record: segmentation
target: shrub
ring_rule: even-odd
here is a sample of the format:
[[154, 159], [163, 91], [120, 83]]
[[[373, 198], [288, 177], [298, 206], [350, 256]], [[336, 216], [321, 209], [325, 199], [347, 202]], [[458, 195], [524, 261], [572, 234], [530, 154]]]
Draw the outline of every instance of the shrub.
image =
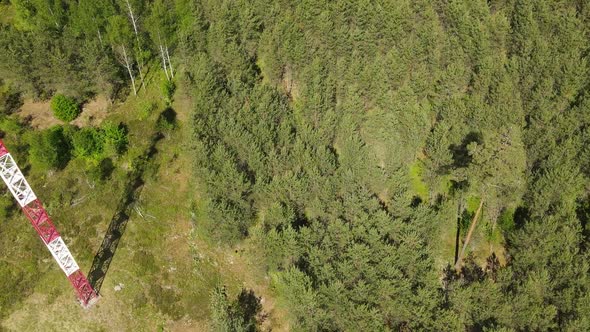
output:
[[175, 129], [177, 121], [176, 120], [176, 113], [172, 108], [168, 107], [161, 113], [157, 121], [157, 126], [158, 130], [165, 131], [170, 131]]
[[161, 90], [164, 97], [164, 99], [167, 105], [171, 104], [173, 95], [175, 91], [176, 87], [174, 82], [168, 80], [164, 80], [161, 85]]
[[25, 128], [22, 123], [19, 122], [18, 118], [12, 117], [0, 116], [0, 137], [8, 137], [9, 140], [15, 143], [20, 142], [20, 138], [23, 137], [23, 133]]
[[106, 121], [102, 126], [105, 149], [110, 153], [115, 154], [119, 154], [125, 151], [128, 143], [128, 131], [125, 125], [122, 124], [116, 125], [114, 123]]
[[104, 139], [102, 132], [94, 128], [86, 127], [88, 128], [83, 128], [78, 131], [73, 133], [72, 138], [72, 142], [74, 154], [77, 157], [83, 157], [96, 160], [99, 160], [101, 156], [103, 151]]
[[243, 289], [236, 299], [232, 301], [229, 300], [225, 286], [218, 285], [212, 291], [210, 299], [210, 306], [212, 322], [212, 331], [257, 331], [257, 327], [258, 323], [257, 316], [260, 312], [262, 308], [260, 300], [252, 290]]
[[508, 233], [512, 232], [516, 227], [516, 225], [514, 219], [515, 209], [506, 209], [504, 210], [503, 210], [499, 217], [497, 221], [497, 223], [499, 227], [503, 232]]
[[64, 130], [62, 126], [56, 126], [40, 132], [31, 136], [29, 142], [30, 146], [29, 153], [29, 158], [32, 165], [37, 168], [42, 169], [61, 169], [65, 167], [70, 159], [70, 153], [71, 147], [69, 141], [64, 134]]
[[55, 117], [65, 122], [69, 122], [77, 118], [81, 111], [79, 105], [72, 99], [60, 94], [53, 96], [51, 103], [51, 108]]
[[3, 220], [7, 220], [11, 214], [12, 210], [14, 209], [14, 205], [12, 197], [10, 197], [6, 194], [2, 195], [0, 195], [0, 219]]

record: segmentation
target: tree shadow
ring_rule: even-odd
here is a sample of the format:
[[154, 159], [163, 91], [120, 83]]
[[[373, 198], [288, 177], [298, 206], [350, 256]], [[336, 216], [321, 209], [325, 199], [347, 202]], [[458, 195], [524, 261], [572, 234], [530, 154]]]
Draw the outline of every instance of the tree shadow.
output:
[[452, 154], [453, 163], [454, 167], [459, 168], [467, 167], [472, 161], [472, 156], [469, 155], [468, 146], [472, 143], [483, 144], [483, 138], [481, 133], [474, 132], [470, 132], [465, 136], [460, 145], [453, 144], [449, 147]]
[[158, 120], [157, 121], [157, 126], [159, 130], [172, 130], [176, 128], [177, 124], [177, 114], [175, 110], [169, 107], [167, 107], [159, 116]]
[[523, 206], [520, 206], [516, 208], [514, 215], [513, 217], [515, 226], [518, 230], [524, 227], [526, 223], [530, 218], [530, 212], [528, 208]]
[[134, 202], [139, 198], [144, 182], [142, 178], [148, 160], [152, 158], [157, 152], [156, 145], [164, 136], [159, 132], [152, 136], [150, 146], [143, 155], [134, 160], [133, 165], [133, 169], [128, 178], [123, 195], [119, 203], [100, 247], [95, 256], [90, 270], [88, 274], [88, 279], [90, 284], [95, 291], [99, 293], [103, 282], [117, 249], [119, 242], [125, 231]]
[[[454, 264], [456, 264], [458, 260], [459, 256], [460, 244], [461, 224], [461, 212], [462, 211], [458, 211], [457, 218], [456, 236], [455, 239], [455, 248], [454, 253], [455, 251], [454, 260]], [[458, 210], [461, 208], [459, 207], [458, 206]]]
[[258, 316], [262, 309], [261, 299], [255, 295], [254, 291], [250, 289], [249, 290], [243, 289], [238, 296], [236, 303], [236, 306], [240, 309], [237, 311], [241, 314], [243, 322], [255, 322], [258, 320]]
[[21, 92], [17, 92], [12, 89], [9, 89], [9, 91], [7, 95], [5, 95], [4, 102], [3, 113], [7, 115], [13, 114], [14, 113], [18, 111], [24, 104], [24, 100]]

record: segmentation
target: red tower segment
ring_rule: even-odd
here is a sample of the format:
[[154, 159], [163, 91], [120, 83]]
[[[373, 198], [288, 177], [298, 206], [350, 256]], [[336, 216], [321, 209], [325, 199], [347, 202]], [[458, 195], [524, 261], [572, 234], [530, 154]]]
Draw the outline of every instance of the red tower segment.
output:
[[98, 298], [97, 294], [91, 286], [84, 274], [80, 271], [79, 267], [59, 234], [41, 203], [34, 193], [10, 154], [4, 144], [0, 140], [0, 176], [7, 186], [21, 207], [23, 211], [61, 268], [76, 291], [78, 297], [82, 305], [86, 307], [94, 300]]

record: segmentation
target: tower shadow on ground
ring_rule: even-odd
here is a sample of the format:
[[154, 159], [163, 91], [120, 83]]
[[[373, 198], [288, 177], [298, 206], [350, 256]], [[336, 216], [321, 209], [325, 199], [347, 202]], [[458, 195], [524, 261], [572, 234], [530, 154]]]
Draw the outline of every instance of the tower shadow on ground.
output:
[[134, 203], [139, 197], [144, 184], [142, 177], [149, 160], [158, 152], [156, 145], [164, 136], [162, 133], [158, 132], [152, 136], [150, 146], [143, 155], [134, 160], [131, 172], [126, 183], [124, 193], [119, 203], [116, 211], [110, 223], [107, 231], [100, 247], [93, 260], [91, 268], [88, 274], [88, 279], [90, 284], [98, 295], [109, 268], [112, 260], [116, 252], [119, 242], [125, 231]]

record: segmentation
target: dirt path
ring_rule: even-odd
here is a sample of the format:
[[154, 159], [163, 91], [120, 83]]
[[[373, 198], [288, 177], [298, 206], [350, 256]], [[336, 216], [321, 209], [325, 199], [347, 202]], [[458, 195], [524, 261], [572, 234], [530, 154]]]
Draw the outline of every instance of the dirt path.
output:
[[457, 261], [455, 265], [455, 269], [457, 270], [461, 267], [462, 261], [463, 258], [468, 245], [470, 241], [478, 220], [484, 203], [484, 199], [482, 198], [480, 202], [479, 206], [474, 216], [463, 246], [461, 251], [458, 257]]

